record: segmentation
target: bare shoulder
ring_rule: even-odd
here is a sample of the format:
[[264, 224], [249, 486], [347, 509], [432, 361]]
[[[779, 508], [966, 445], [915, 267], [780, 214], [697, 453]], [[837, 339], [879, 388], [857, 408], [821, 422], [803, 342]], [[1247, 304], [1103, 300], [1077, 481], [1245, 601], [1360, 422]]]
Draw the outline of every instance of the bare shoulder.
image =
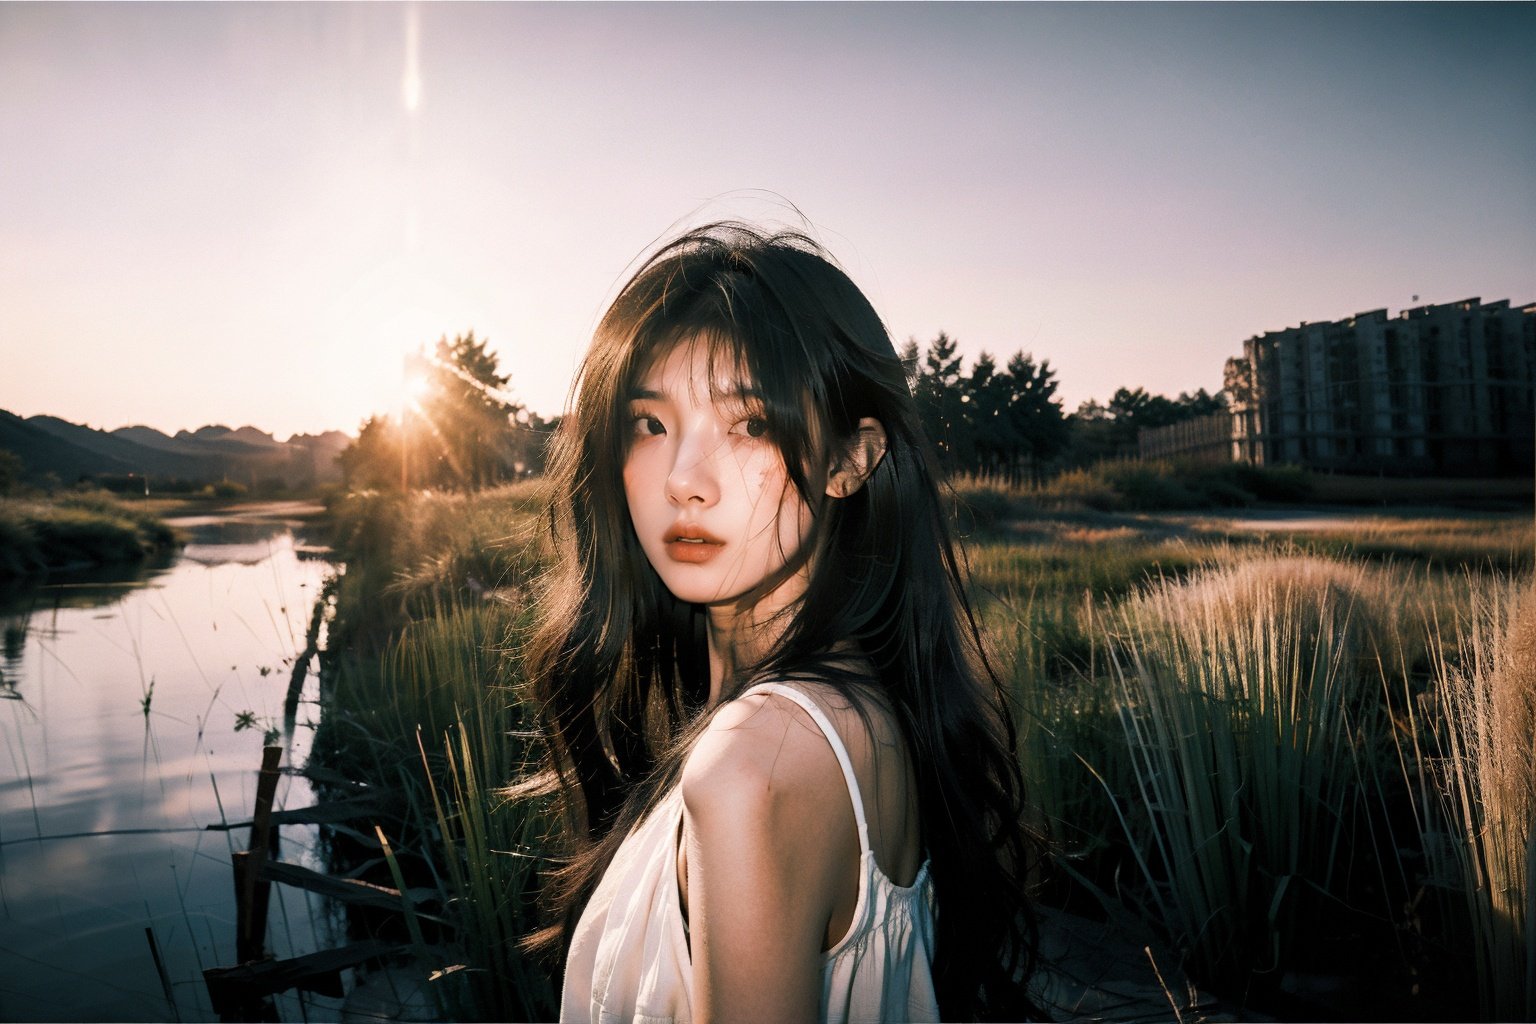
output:
[[859, 838], [838, 759], [812, 717], [789, 696], [756, 692], [729, 702], [717, 710], [686, 759], [681, 786], [684, 806], [678, 874], [691, 927], [691, 951], [701, 1019], [812, 1019], [819, 992], [821, 953], [849, 929], [858, 895]]
[[770, 803], [805, 805], [819, 795], [839, 796], [844, 783], [837, 757], [817, 724], [801, 706], [788, 697], [772, 693], [756, 693], [733, 701], [720, 709], [696, 743], [684, 767], [682, 782], [684, 801], [695, 814], [717, 804], [726, 807]]
[[707, 829], [710, 824], [771, 837], [776, 848], [805, 847], [843, 858], [859, 856], [860, 842], [854, 804], [858, 802], [868, 826], [870, 844], [880, 869], [898, 885], [910, 884], [922, 862], [921, 825], [915, 771], [893, 709], [884, 695], [871, 690], [854, 698], [829, 684], [798, 681], [792, 687], [813, 701], [847, 754], [858, 793], [852, 793], [832, 742], [811, 716], [795, 699], [773, 692], [751, 694], [721, 708], [684, 766], [683, 801], [692, 821]]

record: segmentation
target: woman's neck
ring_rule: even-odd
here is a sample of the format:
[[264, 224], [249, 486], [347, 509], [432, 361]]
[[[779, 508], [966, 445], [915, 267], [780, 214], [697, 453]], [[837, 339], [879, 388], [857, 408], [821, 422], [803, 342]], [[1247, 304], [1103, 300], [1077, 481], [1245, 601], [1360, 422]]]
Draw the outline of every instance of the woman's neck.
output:
[[728, 603], [708, 606], [708, 637], [710, 680], [708, 707], [715, 707], [723, 699], [725, 685], [741, 668], [759, 663], [777, 646], [786, 631], [791, 615], [790, 606], [800, 599], [806, 588], [807, 581], [802, 571], [791, 577], [753, 604]]

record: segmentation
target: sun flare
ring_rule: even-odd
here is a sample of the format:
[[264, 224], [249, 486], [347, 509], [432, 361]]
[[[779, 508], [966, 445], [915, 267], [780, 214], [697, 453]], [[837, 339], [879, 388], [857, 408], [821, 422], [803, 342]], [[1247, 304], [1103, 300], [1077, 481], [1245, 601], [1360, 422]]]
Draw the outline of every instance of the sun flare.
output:
[[405, 43], [405, 69], [402, 84], [402, 95], [405, 108], [408, 113], [416, 113], [420, 107], [422, 96], [422, 81], [420, 71], [420, 25], [418, 11], [414, 5], [409, 5], [406, 10]]

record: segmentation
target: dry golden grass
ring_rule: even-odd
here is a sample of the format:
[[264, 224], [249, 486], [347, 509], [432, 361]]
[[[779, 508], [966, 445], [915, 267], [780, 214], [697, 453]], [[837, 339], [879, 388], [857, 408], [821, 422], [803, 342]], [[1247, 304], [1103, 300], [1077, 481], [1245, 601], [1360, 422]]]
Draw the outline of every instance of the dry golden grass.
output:
[[1495, 732], [1495, 781], [1500, 805], [1512, 807], [1524, 806], [1527, 830], [1530, 825], [1531, 802], [1536, 791], [1536, 591], [1527, 591], [1520, 601], [1497, 653], [1497, 662], [1491, 687], [1490, 706]]
[[1139, 542], [1143, 537], [1145, 531], [1127, 526], [1098, 527], [1079, 525], [1065, 525], [1058, 531], [1057, 538], [1063, 543], [1084, 545]]
[[1503, 586], [1478, 589], [1469, 615], [1454, 626], [1459, 635], [1437, 660], [1435, 684], [1424, 703], [1422, 730], [1430, 747], [1414, 752], [1433, 786], [1420, 793], [1420, 816], [1424, 847], [1433, 882], [1454, 902], [1463, 902], [1478, 979], [1478, 996], [1484, 1020], [1536, 1020], [1536, 891], [1531, 887], [1536, 868], [1536, 587], [1511, 579]]
[[1128, 599], [1122, 613], [1143, 633], [1183, 634], [1187, 642], [1208, 653], [1251, 629], [1254, 623], [1280, 619], [1289, 629], [1314, 633], [1326, 626], [1334, 642], [1333, 656], [1349, 659], [1352, 673], [1369, 672], [1380, 665], [1404, 674], [1423, 654], [1423, 603], [1450, 596], [1437, 588], [1429, 593], [1420, 590], [1425, 574], [1405, 567], [1341, 561], [1296, 553], [1255, 553], [1249, 558], [1203, 568], [1186, 579], [1166, 582]]

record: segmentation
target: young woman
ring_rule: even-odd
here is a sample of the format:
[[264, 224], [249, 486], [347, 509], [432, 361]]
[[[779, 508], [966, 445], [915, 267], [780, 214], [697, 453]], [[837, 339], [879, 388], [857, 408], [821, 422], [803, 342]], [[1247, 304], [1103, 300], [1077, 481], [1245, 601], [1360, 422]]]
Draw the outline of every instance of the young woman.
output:
[[528, 661], [571, 842], [570, 859], [548, 888], [559, 921], [533, 942], [565, 954], [563, 1021], [919, 1020], [1025, 1016], [1034, 939], [1024, 883], [1028, 850], [1012, 724], [968, 605], [931, 457], [903, 369], [880, 320], [860, 291], [807, 237], [721, 223], [689, 232], [648, 258], [601, 320], [552, 458], [555, 536], [561, 552]]

